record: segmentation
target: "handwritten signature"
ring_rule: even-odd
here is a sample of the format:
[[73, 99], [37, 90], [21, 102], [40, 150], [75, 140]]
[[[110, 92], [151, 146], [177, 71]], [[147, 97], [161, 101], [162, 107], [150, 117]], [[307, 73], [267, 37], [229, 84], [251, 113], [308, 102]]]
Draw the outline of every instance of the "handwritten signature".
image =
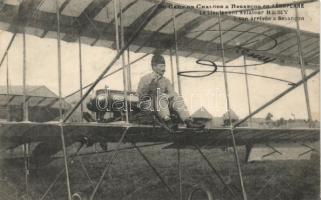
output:
[[[201, 59], [197, 60], [196, 63], [201, 65], [213, 67], [213, 69], [209, 70], [199, 70], [181, 71], [177, 73], [180, 76], [195, 78], [207, 77], [215, 73], [216, 72], [218, 67], [234, 67], [255, 66], [262, 65], [271, 62], [275, 60], [277, 58], [272, 58], [268, 56], [258, 54], [252, 51], [260, 52], [267, 51], [269, 51], [275, 48], [278, 44], [277, 40], [274, 38], [264, 33], [260, 33], [248, 31], [232, 30], [220, 30], [223, 32], [232, 32], [247, 33], [254, 34], [255, 36], [248, 40], [240, 44], [239, 44], [222, 49], [216, 49], [219, 51], [232, 49], [236, 49], [236, 52], [248, 57], [254, 58], [260, 61], [262, 61], [262, 63], [251, 64], [241, 65], [217, 65], [214, 61]], [[245, 47], [251, 44], [256, 44], [256, 42], [261, 42], [259, 41], [264, 41], [266, 42], [262, 45], [265, 46], [264, 44], [270, 43], [272, 44], [268, 47], [264, 49], [251, 49], [251, 47]], [[218, 30], [204, 30], [202, 31], [200, 30], [198, 31], [188, 32], [190, 33], [199, 32], [216, 31], [220, 31]], [[251, 40], [261, 36], [260, 40]], [[263, 40], [262, 38], [263, 35]]]

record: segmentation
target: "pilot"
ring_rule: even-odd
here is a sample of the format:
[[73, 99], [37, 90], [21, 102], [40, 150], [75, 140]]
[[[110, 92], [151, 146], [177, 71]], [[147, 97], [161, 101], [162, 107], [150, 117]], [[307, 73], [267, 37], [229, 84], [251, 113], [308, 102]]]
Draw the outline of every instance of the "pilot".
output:
[[141, 78], [138, 85], [137, 93], [140, 101], [139, 105], [142, 111], [152, 111], [156, 110], [157, 116], [165, 123], [168, 128], [173, 129], [177, 128], [177, 124], [173, 122], [171, 113], [172, 114], [176, 113], [181, 121], [185, 123], [188, 128], [192, 128], [201, 129], [205, 126], [201, 124], [194, 123], [189, 113], [182, 97], [176, 93], [170, 81], [164, 76], [165, 70], [165, 61], [162, 55], [155, 54], [152, 58], [151, 65], [153, 72], [146, 75]]

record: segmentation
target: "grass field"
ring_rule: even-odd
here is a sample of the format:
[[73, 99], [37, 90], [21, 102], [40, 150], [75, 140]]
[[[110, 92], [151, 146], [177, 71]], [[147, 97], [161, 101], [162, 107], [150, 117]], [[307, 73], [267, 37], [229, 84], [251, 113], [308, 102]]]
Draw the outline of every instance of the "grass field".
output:
[[[108, 174], [104, 179], [94, 199], [103, 200], [107, 199], [112, 200], [153, 200], [176, 199], [179, 193], [177, 161], [177, 151], [173, 149], [161, 150], [161, 145], [142, 149], [146, 155], [171, 188], [174, 194], [170, 194], [166, 188], [161, 182], [136, 150], [127, 150], [119, 153]], [[244, 149], [239, 147], [242, 169], [245, 187], [249, 200], [265, 200], [274, 199], [297, 200], [315, 200], [320, 199], [319, 194], [320, 187], [319, 160], [318, 155], [313, 156], [311, 160], [305, 161], [266, 161], [254, 163], [243, 163]], [[187, 199], [190, 192], [197, 187], [208, 188], [213, 194], [215, 200], [227, 200], [233, 198], [208, 166], [196, 150], [181, 150], [182, 170], [182, 180], [183, 200]], [[71, 190], [82, 194], [83, 199], [87, 199], [93, 189], [93, 185], [98, 181], [106, 162], [113, 154], [109, 153], [81, 157], [81, 163], [78, 158], [69, 166]], [[1, 169], [0, 200], [21, 199], [26, 199], [23, 162], [14, 162], [2, 161]], [[29, 183], [30, 199], [39, 199], [64, 166], [63, 159], [57, 159], [44, 168], [30, 170]], [[232, 152], [224, 152], [219, 149], [204, 150], [204, 152], [229, 184], [241, 198], [239, 179]], [[67, 199], [65, 176], [63, 175], [49, 193], [46, 199]], [[206, 199], [203, 193], [196, 193], [197, 200]], [[88, 176], [81, 164], [85, 166]]]

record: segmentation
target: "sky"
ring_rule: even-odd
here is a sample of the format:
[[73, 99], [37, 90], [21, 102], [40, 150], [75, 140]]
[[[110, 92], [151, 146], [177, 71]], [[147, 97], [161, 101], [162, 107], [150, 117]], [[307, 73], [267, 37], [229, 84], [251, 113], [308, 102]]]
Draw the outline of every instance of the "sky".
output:
[[[26, 38], [27, 45], [26, 49], [27, 53], [27, 85], [45, 85], [54, 92], [58, 94], [57, 45], [56, 39], [45, 39], [36, 37], [28, 34]], [[203, 106], [214, 116], [222, 116], [226, 111], [226, 100], [223, 73], [214, 73], [216, 74], [204, 78], [194, 79], [181, 77], [182, 90], [182, 94], [191, 113]], [[257, 117], [265, 117], [268, 112], [272, 112], [276, 119], [281, 117], [286, 118], [307, 118], [305, 101], [303, 87], [299, 87], [281, 99], [258, 114]], [[96, 78], [116, 54], [115, 51], [107, 48], [84, 45], [82, 45], [83, 65], [83, 85], [90, 83], [96, 79]], [[79, 76], [78, 43], [67, 43], [62, 41], [62, 90], [63, 96], [67, 95], [79, 88]], [[251, 106], [252, 111], [254, 110], [289, 87], [286, 83], [254, 77], [249, 77], [249, 86]], [[22, 85], [22, 35], [18, 34], [9, 52], [8, 63], [5, 61], [0, 69], [0, 85], [6, 85], [6, 67], [9, 66], [9, 75], [10, 85]], [[246, 93], [245, 79], [244, 75], [227, 74], [231, 108], [241, 117], [248, 115], [248, 101]], [[301, 79], [301, 74], [299, 68], [295, 68], [270, 63], [253, 67], [248, 67], [248, 73], [253, 73], [277, 77], [295, 82]], [[305, 16], [308, 23], [301, 23], [300, 26], [303, 30], [314, 32], [319, 32], [319, 14], [319, 3], [308, 4], [305, 10], [299, 10], [299, 14]], [[308, 82], [312, 114], [313, 119], [319, 119], [319, 100], [320, 96], [319, 85], [319, 74]], [[150, 62], [151, 57], [148, 56], [131, 66], [133, 90], [136, 89], [140, 77], [151, 71]], [[122, 82], [122, 73], [120, 72], [102, 81], [96, 88], [107, 86], [113, 89], [123, 89]], [[194, 70], [199, 68], [199, 65], [195, 64], [195, 59], [191, 58], [180, 57], [179, 60], [181, 70]], [[12, 35], [11, 33], [4, 31], [0, 31], [0, 55], [3, 55], [5, 49]], [[221, 4], [222, 1], [210, 0], [212, 1], [201, 0], [197, 1], [185, 0], [180, 0], [180, 3], [193, 4], [199, 3], [204, 4]], [[169, 56], [165, 56], [167, 68], [165, 76], [170, 79], [171, 75]], [[243, 0], [239, 2], [248, 4], [258, 2], [263, 3], [272, 2], [269, 0], [249, 1]], [[235, 65], [243, 63], [243, 58], [239, 58], [228, 64]], [[143, 54], [130, 52], [131, 61]], [[117, 69], [121, 64], [120, 59], [111, 70]], [[290, 27], [295, 27], [294, 23], [281, 24]], [[242, 72], [244, 68], [238, 68], [230, 70]], [[225, 5], [236, 1], [224, 1]], [[306, 73], [311, 73], [308, 69]], [[247, 61], [250, 63], [255, 61]]]

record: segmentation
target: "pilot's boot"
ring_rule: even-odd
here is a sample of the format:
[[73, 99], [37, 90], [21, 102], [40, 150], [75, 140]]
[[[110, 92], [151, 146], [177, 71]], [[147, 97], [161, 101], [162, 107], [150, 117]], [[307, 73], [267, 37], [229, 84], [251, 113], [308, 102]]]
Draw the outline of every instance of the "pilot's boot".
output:
[[91, 116], [92, 115], [87, 112], [84, 112], [83, 114], [83, 118], [88, 122], [94, 122], [95, 121], [93, 117]]
[[178, 124], [174, 123], [171, 119], [169, 119], [165, 121], [166, 126], [171, 130], [174, 131], [178, 129]]
[[188, 119], [184, 121], [188, 129], [189, 128], [199, 129], [201, 129], [199, 130], [204, 129], [205, 125], [203, 124], [193, 122], [193, 120], [189, 118], [190, 119]]

